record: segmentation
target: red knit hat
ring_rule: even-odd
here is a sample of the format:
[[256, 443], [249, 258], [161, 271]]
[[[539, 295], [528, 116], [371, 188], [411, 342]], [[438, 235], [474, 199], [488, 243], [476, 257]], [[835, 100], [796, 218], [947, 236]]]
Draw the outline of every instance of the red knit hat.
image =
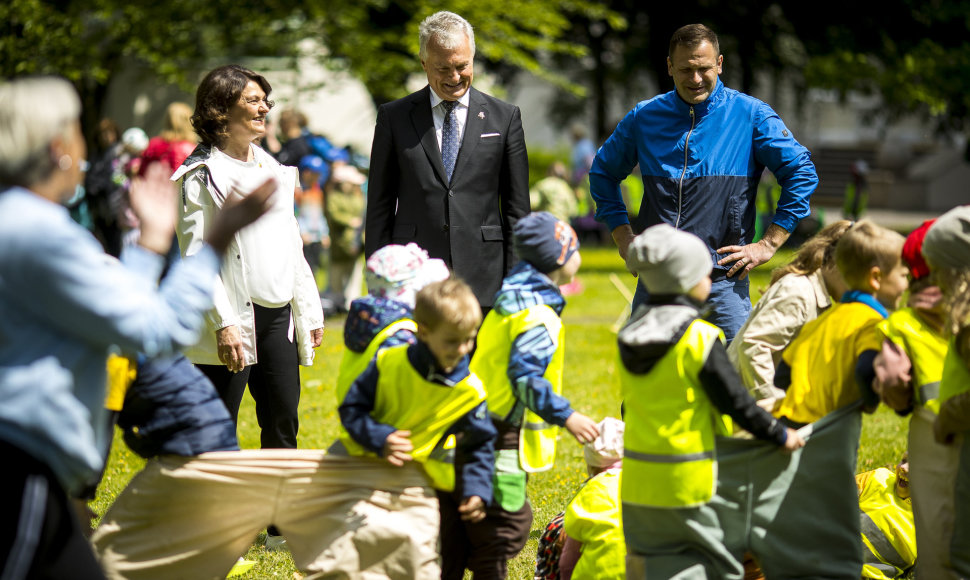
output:
[[924, 259], [921, 251], [926, 234], [932, 225], [936, 220], [932, 219], [926, 221], [907, 236], [902, 249], [902, 257], [909, 268], [914, 281], [926, 277], [930, 272], [928, 265]]

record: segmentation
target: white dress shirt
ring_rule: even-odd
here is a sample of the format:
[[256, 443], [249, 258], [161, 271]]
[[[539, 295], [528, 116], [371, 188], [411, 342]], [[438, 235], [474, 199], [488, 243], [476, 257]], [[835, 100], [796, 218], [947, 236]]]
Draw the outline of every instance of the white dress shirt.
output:
[[[430, 89], [432, 114], [437, 142], [439, 146], [439, 151], [441, 150], [443, 125], [446, 111], [444, 106], [440, 104], [444, 101], [432, 90]], [[466, 91], [459, 100], [455, 110], [458, 127], [458, 135], [459, 143], [461, 143], [469, 109], [469, 91]]]

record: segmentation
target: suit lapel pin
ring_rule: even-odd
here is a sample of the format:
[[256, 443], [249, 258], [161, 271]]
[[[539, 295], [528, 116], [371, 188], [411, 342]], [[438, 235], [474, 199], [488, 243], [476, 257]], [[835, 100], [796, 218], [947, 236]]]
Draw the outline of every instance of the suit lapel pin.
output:
[[479, 112], [478, 115], [479, 118], [483, 120], [485, 119], [485, 115], [484, 112]]

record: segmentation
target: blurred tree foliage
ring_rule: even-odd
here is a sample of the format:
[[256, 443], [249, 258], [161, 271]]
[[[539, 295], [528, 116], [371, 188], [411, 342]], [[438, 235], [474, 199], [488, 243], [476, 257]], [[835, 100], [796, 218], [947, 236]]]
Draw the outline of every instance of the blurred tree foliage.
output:
[[595, 0], [518, 0], [514, 2], [483, 2], [474, 0], [364, 0], [353, 4], [339, 0], [308, 0], [304, 5], [307, 27], [330, 51], [333, 66], [345, 66], [361, 79], [368, 88], [375, 102], [379, 104], [406, 95], [406, 77], [421, 70], [418, 58], [418, 25], [427, 16], [439, 10], [451, 10], [465, 17], [475, 29], [477, 59], [485, 63], [489, 71], [497, 74], [501, 82], [508, 82], [516, 72], [525, 70], [555, 84], [569, 94], [585, 96], [585, 87], [569, 80], [565, 75], [546, 66], [550, 55], [560, 55], [566, 59], [577, 59], [586, 54], [587, 48], [571, 35], [573, 20], [581, 18], [606, 22], [611, 28], [622, 29], [625, 23], [619, 15]]
[[424, 17], [442, 8], [459, 12], [476, 27], [477, 56], [502, 84], [509, 84], [520, 71], [528, 71], [555, 84], [560, 90], [551, 110], [564, 125], [591, 109], [595, 140], [609, 135], [617, 118], [609, 118], [610, 103], [625, 111], [641, 100], [673, 88], [665, 68], [670, 34], [682, 24], [701, 21], [718, 31], [725, 60], [725, 78], [734, 88], [751, 93], [760, 75], [793, 84], [802, 95], [809, 86], [882, 95], [885, 105], [877, 112], [890, 117], [909, 112], [924, 113], [941, 130], [963, 130], [970, 107], [970, 0], [918, 0], [782, 2], [778, 0], [663, 2], [632, 0], [519, 0], [515, 2], [483, 2], [476, 0], [317, 0], [241, 3], [225, 0], [148, 2], [144, 0], [7, 0], [0, 4], [0, 72], [4, 77], [37, 73], [61, 74], [76, 84], [84, 102], [85, 127], [89, 132], [100, 114], [110, 80], [133, 61], [145, 65], [163, 81], [180, 82], [188, 88], [207, 67], [244, 56], [298, 56], [299, 41], [311, 37], [327, 48], [317, 55], [330, 67], [349, 71], [364, 82], [377, 104], [404, 95], [408, 76], [421, 70], [417, 55], [417, 26]]
[[[824, 0], [817, 3], [786, 7], [786, 11], [810, 58], [804, 72], [806, 85], [838, 90], [843, 95], [850, 91], [880, 95], [883, 103], [883, 114], [891, 118], [904, 113], [918, 113], [932, 121], [936, 129], [942, 132], [965, 130], [970, 119], [970, 0], [898, 0], [891, 2], [839, 2]], [[812, 23], [820, 14], [830, 22], [823, 27]]]
[[970, 1], [964, 0], [805, 1], [751, 0], [744, 2], [721, 0], [697, 0], [693, 2], [648, 3], [635, 0], [604, 0], [607, 6], [625, 19], [628, 27], [619, 30], [595, 19], [574, 18], [572, 36], [590, 49], [587, 56], [572, 62], [557, 56], [556, 68], [569, 71], [571, 81], [589, 88], [589, 102], [567, 93], [559, 94], [553, 110], [562, 123], [591, 108], [595, 135], [602, 139], [609, 135], [618, 119], [607, 117], [611, 101], [626, 112], [639, 101], [674, 88], [666, 70], [669, 37], [679, 26], [696, 21], [709, 25], [718, 33], [725, 58], [724, 79], [734, 88], [751, 93], [762, 73], [775, 82], [790, 83], [801, 96], [810, 87], [837, 90], [843, 97], [850, 92], [881, 95], [884, 105], [874, 113], [892, 119], [906, 113], [922, 114], [941, 131], [965, 130], [970, 114]]
[[126, 0], [8, 0], [0, 5], [0, 74], [5, 77], [29, 74], [60, 74], [72, 81], [80, 92], [84, 107], [84, 126], [89, 136], [101, 113], [110, 80], [133, 61], [145, 65], [164, 82], [193, 83], [200, 70], [243, 56], [297, 56], [299, 40], [312, 37], [328, 48], [320, 56], [329, 66], [348, 70], [364, 82], [377, 104], [403, 95], [409, 74], [419, 71], [417, 29], [422, 18], [444, 8], [460, 13], [475, 25], [479, 59], [507, 76], [524, 69], [550, 81], [572, 94], [583, 94], [583, 88], [541, 64], [546, 55], [559, 54], [575, 59], [586, 53], [585, 46], [566, 37], [574, 17], [604, 21], [620, 29], [624, 20], [594, 0], [521, 0], [505, 3], [464, 0], [358, 0], [305, 0], [301, 3], [277, 0], [249, 3], [224, 0], [154, 2]]

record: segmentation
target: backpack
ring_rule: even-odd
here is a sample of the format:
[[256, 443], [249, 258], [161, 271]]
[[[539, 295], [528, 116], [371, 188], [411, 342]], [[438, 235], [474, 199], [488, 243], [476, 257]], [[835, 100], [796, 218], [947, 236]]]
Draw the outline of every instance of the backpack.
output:
[[564, 512], [560, 512], [548, 523], [538, 540], [534, 580], [559, 580], [560, 576], [559, 562], [566, 536], [564, 532]]

